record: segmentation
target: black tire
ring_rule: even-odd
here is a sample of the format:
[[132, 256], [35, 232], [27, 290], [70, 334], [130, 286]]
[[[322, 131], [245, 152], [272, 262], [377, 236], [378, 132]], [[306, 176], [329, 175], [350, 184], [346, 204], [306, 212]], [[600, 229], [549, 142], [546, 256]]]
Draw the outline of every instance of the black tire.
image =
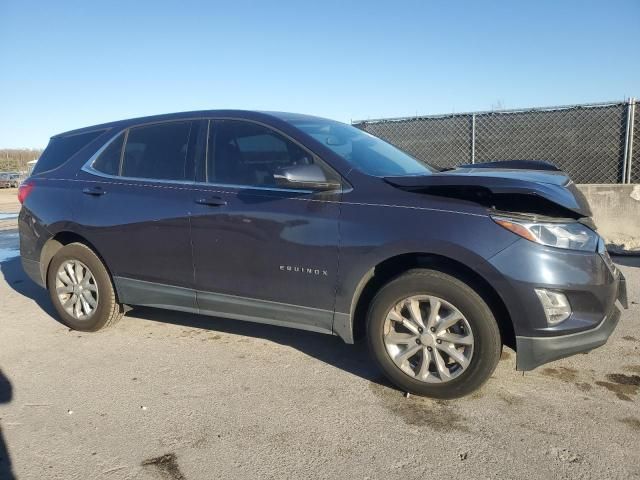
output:
[[[488, 305], [474, 289], [457, 278], [438, 271], [425, 269], [414, 269], [396, 278], [381, 288], [372, 301], [368, 312], [367, 323], [367, 338], [370, 351], [376, 363], [388, 379], [401, 390], [418, 395], [444, 399], [458, 398], [468, 394], [479, 388], [492, 374], [499, 360], [502, 348], [500, 332], [494, 316]], [[414, 295], [430, 295], [441, 298], [453, 305], [464, 315], [472, 330], [474, 339], [473, 354], [467, 368], [456, 377], [444, 383], [426, 383], [407, 374], [396, 365], [387, 352], [384, 341], [384, 325], [387, 316], [396, 303]]]
[[[97, 255], [86, 245], [79, 243], [71, 243], [61, 248], [54, 256], [49, 265], [47, 276], [47, 286], [51, 300], [62, 322], [70, 328], [81, 331], [94, 332], [112, 326], [120, 320], [124, 313], [123, 306], [118, 303], [111, 278], [105, 266]], [[87, 318], [79, 320], [65, 310], [56, 290], [56, 278], [58, 270], [62, 264], [69, 260], [77, 260], [86, 266], [91, 272], [95, 280], [98, 294], [96, 307]]]

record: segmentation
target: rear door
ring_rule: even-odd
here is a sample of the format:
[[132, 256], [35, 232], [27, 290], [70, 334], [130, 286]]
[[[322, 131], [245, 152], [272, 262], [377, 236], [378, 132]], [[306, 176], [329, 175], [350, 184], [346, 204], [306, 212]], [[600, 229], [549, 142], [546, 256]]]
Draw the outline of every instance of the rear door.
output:
[[189, 213], [192, 203], [191, 185], [194, 179], [194, 159], [199, 148], [202, 122], [195, 120], [183, 120], [137, 126], [125, 130], [99, 151], [79, 173], [76, 191], [75, 220], [82, 235], [92, 243], [105, 260], [112, 274], [123, 303], [196, 309], [193, 287], [193, 271], [189, 227]]
[[206, 159], [196, 173], [201, 186], [193, 196], [192, 235], [196, 287], [199, 307], [204, 312], [222, 314], [242, 319], [259, 320], [317, 331], [331, 332], [335, 294], [339, 236], [338, 225], [340, 192], [323, 193], [283, 188], [276, 184], [274, 174], [279, 168], [299, 164], [319, 163], [329, 176], [338, 176], [302, 146], [267, 126], [241, 120], [219, 120], [210, 122]]

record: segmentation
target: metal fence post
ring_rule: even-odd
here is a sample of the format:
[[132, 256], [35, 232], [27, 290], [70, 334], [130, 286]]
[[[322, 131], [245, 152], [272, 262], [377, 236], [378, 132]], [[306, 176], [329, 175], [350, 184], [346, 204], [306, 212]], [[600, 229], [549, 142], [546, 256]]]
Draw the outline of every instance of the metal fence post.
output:
[[634, 140], [635, 126], [635, 114], [636, 102], [634, 97], [631, 97], [630, 102], [630, 114], [629, 135], [628, 151], [627, 172], [627, 179], [626, 183], [630, 184], [632, 179], [633, 157]]
[[476, 115], [474, 112], [471, 117], [471, 164], [475, 164], [475, 151], [476, 131]]
[[631, 166], [631, 156], [630, 149], [632, 149], [634, 113], [633, 110], [634, 104], [634, 100], [632, 96], [628, 101], [627, 108], [627, 117], [625, 135], [625, 139], [623, 159], [622, 180], [622, 184], [629, 183]]

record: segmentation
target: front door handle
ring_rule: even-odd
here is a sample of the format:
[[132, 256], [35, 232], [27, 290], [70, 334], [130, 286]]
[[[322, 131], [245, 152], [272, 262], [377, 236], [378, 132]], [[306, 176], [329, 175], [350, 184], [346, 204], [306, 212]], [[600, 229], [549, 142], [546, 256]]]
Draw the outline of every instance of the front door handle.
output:
[[210, 206], [223, 206], [228, 205], [226, 201], [219, 197], [208, 197], [204, 198], [199, 198], [194, 201], [198, 204]]
[[97, 196], [103, 195], [107, 192], [101, 187], [97, 186], [95, 187], [87, 187], [82, 190], [83, 193], [88, 195]]

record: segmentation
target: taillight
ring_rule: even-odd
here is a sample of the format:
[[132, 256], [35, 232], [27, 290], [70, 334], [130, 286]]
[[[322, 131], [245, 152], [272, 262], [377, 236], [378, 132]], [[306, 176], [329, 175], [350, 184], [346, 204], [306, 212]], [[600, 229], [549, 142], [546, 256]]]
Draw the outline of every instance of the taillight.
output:
[[19, 187], [17, 196], [20, 203], [23, 204], [33, 189], [34, 188], [34, 184], [30, 182], [23, 182]]

